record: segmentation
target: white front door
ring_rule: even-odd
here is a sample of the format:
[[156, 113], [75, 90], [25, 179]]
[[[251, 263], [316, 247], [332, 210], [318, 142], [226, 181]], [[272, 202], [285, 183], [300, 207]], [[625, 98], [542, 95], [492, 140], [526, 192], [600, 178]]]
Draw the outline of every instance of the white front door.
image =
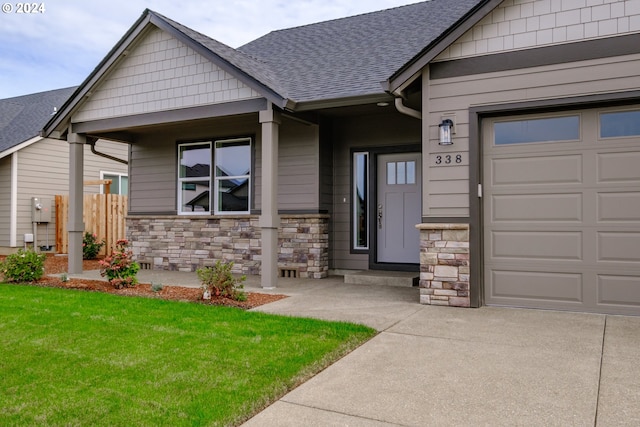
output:
[[396, 263], [419, 264], [419, 232], [415, 226], [421, 222], [421, 153], [398, 153], [379, 155], [377, 165], [377, 184], [376, 219], [375, 226], [377, 230], [377, 263]]

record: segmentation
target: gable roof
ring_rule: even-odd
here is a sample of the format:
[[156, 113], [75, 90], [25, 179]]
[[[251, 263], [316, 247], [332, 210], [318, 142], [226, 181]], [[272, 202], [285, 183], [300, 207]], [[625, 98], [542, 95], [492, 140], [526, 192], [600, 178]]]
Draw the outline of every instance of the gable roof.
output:
[[54, 112], [54, 108], [60, 108], [76, 88], [72, 87], [9, 98], [0, 100], [0, 153], [12, 148], [34, 137], [38, 136], [41, 129], [51, 118]]
[[299, 103], [311, 104], [323, 101], [385, 95], [390, 77], [415, 62], [416, 58], [472, 15], [482, 6], [499, 0], [430, 0], [409, 5], [272, 32], [237, 49], [228, 46], [148, 9], [143, 14], [87, 78], [54, 118], [44, 128], [45, 135], [64, 128], [90, 91], [105, 78], [150, 24], [169, 33], [256, 91], [280, 108], [294, 110]]

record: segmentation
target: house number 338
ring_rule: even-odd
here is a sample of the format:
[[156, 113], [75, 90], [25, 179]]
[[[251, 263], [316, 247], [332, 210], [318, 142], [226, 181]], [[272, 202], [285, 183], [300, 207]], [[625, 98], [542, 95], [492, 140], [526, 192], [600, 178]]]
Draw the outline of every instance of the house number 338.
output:
[[447, 155], [441, 154], [443, 155], [435, 155], [435, 164], [437, 165], [460, 164], [463, 162], [462, 155], [460, 154], [445, 154]]

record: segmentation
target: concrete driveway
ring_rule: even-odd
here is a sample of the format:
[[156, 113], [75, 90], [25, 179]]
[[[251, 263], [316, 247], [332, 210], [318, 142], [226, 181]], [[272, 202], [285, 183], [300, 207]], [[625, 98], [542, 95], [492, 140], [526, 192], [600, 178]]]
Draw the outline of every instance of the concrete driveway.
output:
[[255, 309], [263, 312], [365, 323], [381, 332], [377, 336], [288, 394], [247, 422], [245, 426], [439, 426], [517, 425], [530, 426], [640, 426], [640, 318], [579, 313], [486, 307], [478, 309], [462, 309], [418, 305], [418, 289], [367, 285], [346, 285], [336, 278], [319, 281], [283, 279], [274, 292], [289, 294], [289, 298]]

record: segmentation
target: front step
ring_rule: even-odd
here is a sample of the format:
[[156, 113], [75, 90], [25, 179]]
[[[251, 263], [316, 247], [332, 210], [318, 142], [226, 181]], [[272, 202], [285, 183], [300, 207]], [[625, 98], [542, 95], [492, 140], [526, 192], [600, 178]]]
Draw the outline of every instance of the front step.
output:
[[379, 285], [392, 286], [409, 287], [418, 286], [419, 282], [419, 272], [380, 271], [372, 270], [344, 273], [344, 282], [350, 284], [356, 284]]

